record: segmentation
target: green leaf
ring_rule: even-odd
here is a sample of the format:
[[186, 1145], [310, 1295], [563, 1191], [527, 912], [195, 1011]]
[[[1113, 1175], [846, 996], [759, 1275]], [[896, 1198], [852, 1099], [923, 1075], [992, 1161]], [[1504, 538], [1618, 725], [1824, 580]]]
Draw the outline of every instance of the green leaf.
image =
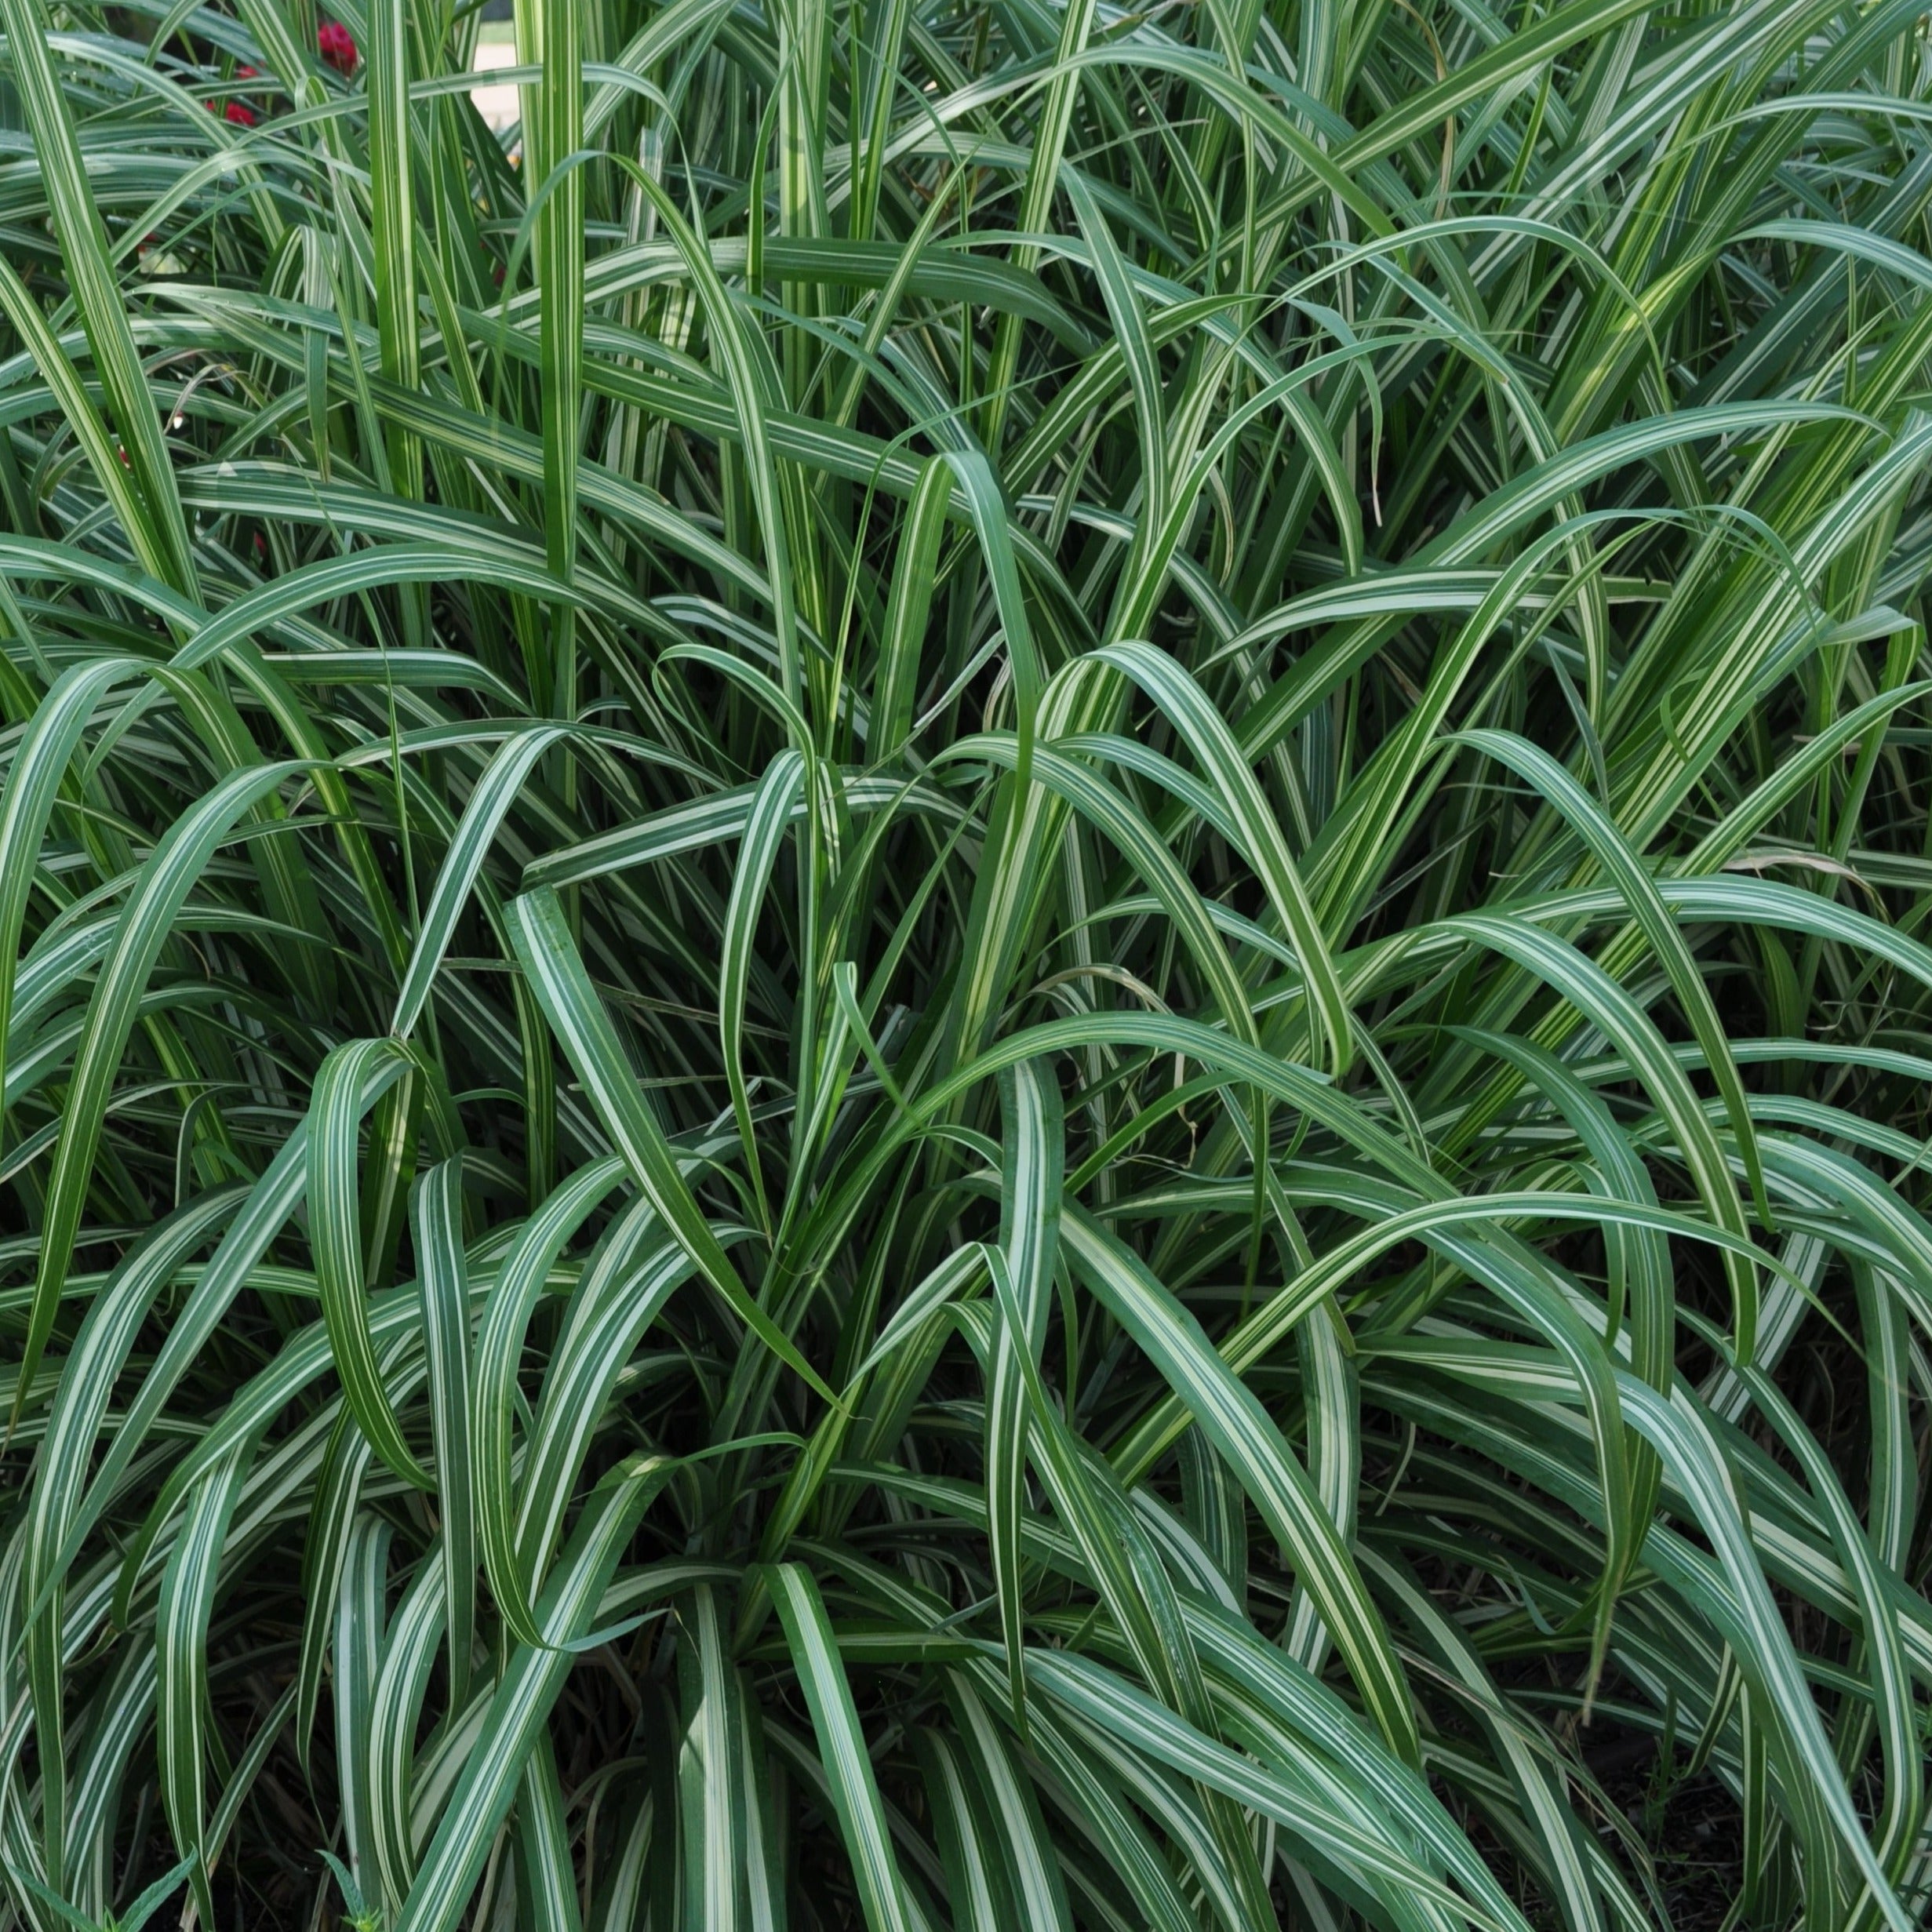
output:
[[406, 1050], [392, 1039], [352, 1041], [332, 1052], [317, 1075], [312, 1096], [307, 1188], [316, 1276], [331, 1348], [349, 1409], [375, 1454], [402, 1479], [428, 1491], [436, 1486], [408, 1446], [377, 1363], [367, 1314], [361, 1202], [359, 1126], [369, 1097], [378, 1097], [409, 1074], [413, 1064]]
[[771, 1591], [810, 1710], [835, 1808], [857, 1888], [861, 1910], [871, 1932], [910, 1932], [911, 1927], [881, 1799], [846, 1677], [817, 1585], [808, 1570], [796, 1563], [784, 1563], [769, 1571]]
[[828, 1401], [835, 1401], [831, 1392], [745, 1288], [679, 1172], [662, 1130], [651, 1113], [587, 975], [554, 893], [545, 888], [512, 901], [506, 911], [512, 942], [539, 1002], [635, 1180], [694, 1265], [766, 1345]]
[[118, 916], [114, 937], [95, 981], [73, 1067], [42, 1229], [38, 1269], [10, 1426], [17, 1426], [26, 1387], [51, 1333], [63, 1279], [74, 1250], [111, 1085], [136, 1017], [139, 1002], [176, 915], [211, 856], [245, 812], [302, 767], [286, 762], [238, 770], [220, 782], [170, 825], [142, 867]]
[[411, 1199], [411, 1231], [418, 1268], [423, 1334], [428, 1371], [449, 1672], [452, 1703], [463, 1702], [473, 1661], [478, 1547], [470, 1416], [471, 1343], [469, 1281], [462, 1236], [462, 1162], [459, 1158], [444, 1161], [418, 1177]]

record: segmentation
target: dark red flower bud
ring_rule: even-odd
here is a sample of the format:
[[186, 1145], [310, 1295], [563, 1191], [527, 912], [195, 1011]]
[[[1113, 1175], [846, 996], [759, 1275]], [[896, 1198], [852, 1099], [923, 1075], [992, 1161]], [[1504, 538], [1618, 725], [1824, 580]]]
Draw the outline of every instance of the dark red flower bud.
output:
[[240, 101], [229, 101], [224, 111], [224, 118], [229, 123], [244, 127], [253, 127], [256, 123], [256, 118], [253, 111]]
[[322, 60], [346, 76], [352, 73], [359, 58], [355, 41], [347, 28], [339, 22], [330, 21], [322, 23], [318, 33], [318, 49]]

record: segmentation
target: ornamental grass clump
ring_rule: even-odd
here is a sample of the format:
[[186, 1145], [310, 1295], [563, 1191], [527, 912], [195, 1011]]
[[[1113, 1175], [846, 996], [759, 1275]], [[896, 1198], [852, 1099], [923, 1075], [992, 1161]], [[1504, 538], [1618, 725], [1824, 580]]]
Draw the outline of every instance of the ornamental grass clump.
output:
[[1083, 0], [518, 0], [520, 126], [493, 134], [469, 100], [478, 9], [421, 0], [0, 2], [0, 1892], [13, 1923], [499, 1932], [1912, 1931], [1929, 1908], [1932, 1392], [1932, 671], [1923, 624], [1932, 548], [1932, 47], [1918, 0], [1229, 0], [1129, 12]]

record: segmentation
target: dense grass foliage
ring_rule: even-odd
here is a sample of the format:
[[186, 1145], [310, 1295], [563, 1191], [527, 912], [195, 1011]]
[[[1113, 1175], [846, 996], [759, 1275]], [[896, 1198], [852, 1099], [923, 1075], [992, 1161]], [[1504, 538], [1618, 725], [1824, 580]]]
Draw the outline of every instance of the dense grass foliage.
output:
[[[15, 1923], [102, 1924], [155, 1885], [204, 1925], [555, 1932], [1157, 1932], [1736, 1927], [1906, 1932], [1927, 1908], [1932, 1133], [1932, 681], [1921, 612], [1932, 556], [1932, 45], [1912, 0], [1224, 0], [1131, 12], [1080, 0], [518, 0], [522, 130], [500, 142], [467, 97], [477, 19], [446, 0], [0, 2], [0, 998], [5, 1455], [0, 1520], [0, 1870]], [[1701, 1871], [1669, 1829], [1675, 1805], [1706, 1821]]]

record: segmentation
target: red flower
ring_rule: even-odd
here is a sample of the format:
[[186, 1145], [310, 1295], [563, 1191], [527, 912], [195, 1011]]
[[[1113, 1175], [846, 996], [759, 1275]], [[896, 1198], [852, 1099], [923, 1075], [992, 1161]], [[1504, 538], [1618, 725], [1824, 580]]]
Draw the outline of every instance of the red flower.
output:
[[318, 46], [322, 59], [345, 76], [352, 74], [357, 64], [358, 56], [355, 43], [347, 29], [339, 22], [328, 21], [318, 27]]
[[230, 123], [243, 127], [253, 127], [256, 123], [256, 117], [252, 111], [240, 101], [229, 101], [224, 110], [224, 118]]
[[244, 64], [238, 67], [236, 70], [236, 78], [239, 79], [246, 79], [257, 78], [258, 71], [251, 66]]

